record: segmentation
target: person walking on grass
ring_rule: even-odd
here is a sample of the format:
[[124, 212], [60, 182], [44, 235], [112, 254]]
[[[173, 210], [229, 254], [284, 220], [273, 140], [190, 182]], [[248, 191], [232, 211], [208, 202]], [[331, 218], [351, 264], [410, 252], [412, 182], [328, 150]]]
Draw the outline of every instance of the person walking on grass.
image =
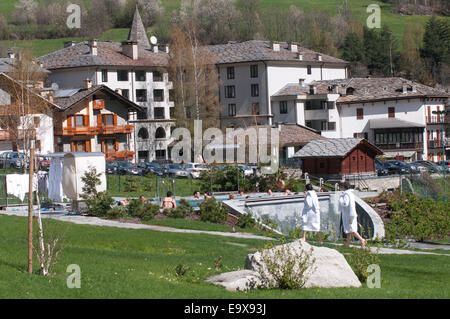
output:
[[167, 197], [165, 197], [162, 201], [159, 208], [168, 209], [176, 208], [176, 202], [173, 198], [173, 196], [172, 192], [168, 191], [167, 193]]
[[344, 230], [347, 236], [346, 242], [343, 246], [349, 247], [352, 237], [355, 236], [360, 242], [362, 247], [366, 247], [366, 240], [359, 235], [357, 231], [358, 229], [356, 206], [355, 199], [355, 195], [351, 186], [348, 182], [344, 182], [344, 190], [345, 190], [339, 199], [339, 209], [341, 213], [342, 217], [342, 221]]
[[305, 194], [304, 207], [302, 213], [302, 224], [301, 228], [303, 232], [302, 235], [302, 240], [306, 242], [306, 233], [309, 231], [316, 232], [318, 236], [320, 244], [323, 243], [322, 239], [322, 235], [320, 231], [320, 208], [319, 204], [318, 197], [311, 184], [307, 184], [306, 187]]

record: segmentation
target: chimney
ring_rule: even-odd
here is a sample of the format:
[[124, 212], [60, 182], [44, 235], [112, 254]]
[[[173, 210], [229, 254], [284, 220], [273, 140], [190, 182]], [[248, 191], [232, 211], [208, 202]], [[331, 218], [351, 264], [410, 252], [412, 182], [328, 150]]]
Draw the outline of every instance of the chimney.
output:
[[159, 52], [159, 48], [158, 45], [154, 45], [153, 47], [153, 51], [154, 53], [158, 53]]
[[334, 94], [339, 94], [339, 86], [338, 85], [334, 85], [332, 86], [333, 90], [332, 90]]
[[71, 47], [75, 45], [75, 41], [65, 41], [64, 44], [64, 48]]
[[302, 87], [306, 86], [305, 85], [305, 79], [301, 78], [299, 80], [299, 85]]
[[292, 52], [298, 53], [296, 52], [298, 52], [298, 48], [297, 44], [291, 43], [287, 44], [289, 45], [289, 50]]
[[85, 85], [85, 89], [90, 89], [92, 86], [92, 82], [89, 78], [84, 81]]
[[317, 52], [316, 57], [318, 61], [322, 61], [322, 56], [319, 52], [318, 54]]
[[95, 39], [91, 40], [88, 43], [90, 50], [90, 54], [94, 56], [97, 56], [98, 50], [98, 41]]
[[315, 85], [311, 84], [309, 85], [310, 89], [310, 94], [313, 95], [317, 93], [317, 89]]
[[407, 85], [405, 82], [402, 86], [402, 93], [407, 93]]
[[413, 93], [417, 92], [417, 88], [416, 84], [412, 84], [412, 92], [415, 92]]
[[168, 54], [170, 52], [169, 45], [165, 45], [165, 52]]
[[138, 58], [138, 43], [135, 41], [124, 41], [120, 44], [122, 44], [122, 53], [127, 56], [133, 59], [133, 60], [137, 60]]
[[15, 53], [13, 51], [9, 50], [7, 54], [8, 54], [8, 58], [13, 59], [15, 59]]
[[303, 55], [301, 53], [297, 53], [297, 59], [301, 61], [303, 60]]
[[277, 42], [272, 42], [272, 47], [273, 51], [278, 52], [280, 51], [280, 44]]
[[115, 92], [120, 95], [122, 95], [122, 89], [116, 89]]

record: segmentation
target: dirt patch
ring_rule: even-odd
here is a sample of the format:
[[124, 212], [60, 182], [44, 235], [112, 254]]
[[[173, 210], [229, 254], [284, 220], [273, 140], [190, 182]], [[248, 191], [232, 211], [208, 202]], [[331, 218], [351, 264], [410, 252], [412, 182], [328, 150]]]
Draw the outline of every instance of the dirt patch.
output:
[[155, 215], [154, 219], [158, 220], [162, 219], [166, 219], [169, 217], [164, 214], [160, 213], [159, 213]]

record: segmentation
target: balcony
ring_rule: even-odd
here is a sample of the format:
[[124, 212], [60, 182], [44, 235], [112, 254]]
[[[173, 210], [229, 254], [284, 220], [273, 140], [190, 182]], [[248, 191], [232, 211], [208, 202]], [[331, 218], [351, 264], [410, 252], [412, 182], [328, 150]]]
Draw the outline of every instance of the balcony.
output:
[[116, 152], [109, 152], [105, 153], [106, 159], [107, 161], [124, 160], [126, 161], [131, 160], [134, 158], [135, 152], [129, 151], [118, 151]]
[[86, 127], [88, 126], [82, 127], [67, 127], [63, 128], [55, 129], [55, 135], [69, 136], [80, 135], [99, 135], [122, 134], [132, 134], [134, 127], [133, 125], [122, 125], [120, 126], [108, 126]]
[[429, 149], [438, 148], [442, 148], [443, 146], [442, 140], [438, 139], [434, 140], [428, 140], [427, 143]]
[[437, 116], [426, 116], [426, 121], [427, 125], [432, 124], [442, 124], [446, 123], [445, 118], [445, 116], [439, 116], [435, 115]]
[[94, 100], [93, 103], [93, 109], [96, 110], [101, 110], [105, 108], [105, 101], [103, 100]]
[[383, 150], [423, 150], [423, 143], [419, 142], [413, 142], [411, 143], [399, 143], [379, 144], [375, 144], [377, 147]]

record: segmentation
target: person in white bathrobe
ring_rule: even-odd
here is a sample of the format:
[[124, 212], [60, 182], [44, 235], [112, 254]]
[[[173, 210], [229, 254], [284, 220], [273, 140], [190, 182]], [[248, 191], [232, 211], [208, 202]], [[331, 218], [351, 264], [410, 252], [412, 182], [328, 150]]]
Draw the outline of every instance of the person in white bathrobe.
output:
[[306, 191], [304, 203], [304, 207], [302, 213], [302, 224], [301, 228], [303, 232], [302, 236], [302, 240], [306, 242], [306, 232], [311, 231], [317, 233], [320, 243], [322, 244], [322, 235], [320, 231], [320, 209], [318, 197], [311, 184], [306, 184]]
[[347, 234], [346, 243], [343, 245], [348, 247], [353, 235], [361, 242], [361, 246], [364, 247], [367, 245], [365, 239], [360, 236], [357, 231], [358, 229], [357, 216], [355, 200], [355, 195], [349, 183], [345, 182], [344, 185], [345, 190], [339, 199], [339, 209], [342, 216], [342, 220], [344, 231]]

